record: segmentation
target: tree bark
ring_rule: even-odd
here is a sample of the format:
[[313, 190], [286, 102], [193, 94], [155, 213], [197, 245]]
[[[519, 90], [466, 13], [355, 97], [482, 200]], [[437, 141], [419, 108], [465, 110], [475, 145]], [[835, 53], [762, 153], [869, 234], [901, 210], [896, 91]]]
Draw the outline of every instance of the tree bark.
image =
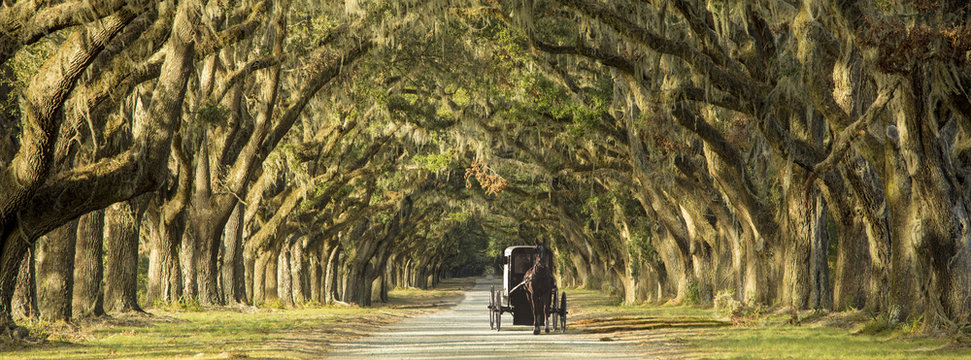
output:
[[301, 236], [296, 242], [291, 245], [290, 258], [289, 260], [290, 266], [289, 270], [291, 274], [292, 294], [292, 300], [294, 304], [304, 304], [307, 300], [307, 292], [308, 288], [307, 281], [307, 276], [304, 263], [304, 245], [307, 240], [307, 236]]
[[[308, 263], [309, 270], [308, 272], [310, 296], [310, 300], [319, 304], [325, 303], [322, 295], [323, 285], [323, 274], [321, 260], [321, 247], [317, 247], [309, 252]], [[322, 247], [323, 242], [319, 243]]]
[[104, 210], [97, 210], [84, 215], [79, 219], [77, 233], [77, 242], [75, 259], [73, 305], [73, 317], [82, 318], [104, 315], [104, 294], [102, 286], [104, 271], [103, 265], [104, 229]]
[[340, 298], [337, 290], [339, 287], [338, 281], [339, 259], [339, 246], [330, 241], [325, 243], [330, 245], [325, 247], [325, 252], [327, 259], [324, 268], [323, 301], [324, 304], [330, 304]]
[[244, 283], [245, 279], [244, 274], [242, 234], [243, 213], [242, 204], [237, 204], [225, 228], [223, 235], [223, 252], [221, 270], [221, 279], [223, 295], [222, 297], [226, 302], [235, 303], [246, 303], [246, 291], [244, 287]]
[[[197, 252], [195, 236], [192, 228], [186, 225], [179, 242], [179, 260], [182, 288], [182, 297], [185, 299], [197, 299], [198, 293], [198, 283], [195, 269], [198, 256]], [[184, 222], [189, 223], [188, 218]]]
[[37, 288], [38, 302], [41, 318], [53, 321], [70, 321], [72, 314], [73, 283], [77, 230], [77, 221], [75, 220], [62, 226], [47, 234], [39, 244], [37, 262]]
[[35, 319], [39, 317], [36, 287], [36, 268], [35, 255], [36, 251], [32, 248], [29, 248], [22, 262], [15, 292], [13, 305], [14, 311], [14, 315], [20, 315], [25, 318]]
[[260, 304], [279, 299], [277, 288], [277, 266], [280, 250], [276, 245], [264, 252], [258, 253], [255, 257], [254, 269], [253, 294], [254, 303]]
[[142, 311], [137, 301], [137, 283], [139, 232], [140, 215], [130, 201], [116, 203], [105, 211], [105, 235], [107, 251], [105, 265], [105, 309], [110, 312], [121, 312]]
[[249, 304], [256, 304], [256, 299], [254, 291], [254, 285], [256, 282], [255, 270], [257, 261], [255, 255], [244, 253], [242, 253], [245, 275], [245, 292], [246, 299]]
[[177, 301], [182, 295], [182, 281], [179, 248], [180, 250], [181, 227], [181, 216], [168, 224], [157, 210], [149, 209], [146, 213], [149, 223], [153, 224], [155, 228], [152, 232], [149, 257], [149, 265], [146, 288], [146, 298], [149, 305], [159, 302], [170, 302]]
[[290, 262], [291, 260], [291, 247], [285, 243], [277, 258], [277, 292], [280, 299], [286, 307], [294, 307], [293, 290], [293, 281]]
[[[194, 188], [194, 193], [189, 220], [195, 242], [195, 253], [194, 272], [196, 277], [197, 293], [197, 298], [201, 304], [222, 304], [223, 300], [220, 295], [218, 283], [220, 274], [218, 257], [221, 240], [226, 223], [236, 205], [235, 198], [227, 204], [228, 211], [223, 211], [222, 206], [214, 206], [210, 199], [212, 178], [210, 172], [209, 144], [203, 140], [199, 146], [199, 153], [196, 157]], [[222, 212], [226, 212], [224, 217]]]
[[809, 296], [808, 308], [821, 309], [831, 310], [833, 305], [833, 291], [830, 281], [828, 255], [830, 240], [828, 231], [826, 214], [828, 211], [827, 206], [823, 201], [822, 196], [817, 194], [813, 200], [814, 206], [811, 207], [810, 220], [811, 241], [810, 264], [810, 282], [811, 290]]

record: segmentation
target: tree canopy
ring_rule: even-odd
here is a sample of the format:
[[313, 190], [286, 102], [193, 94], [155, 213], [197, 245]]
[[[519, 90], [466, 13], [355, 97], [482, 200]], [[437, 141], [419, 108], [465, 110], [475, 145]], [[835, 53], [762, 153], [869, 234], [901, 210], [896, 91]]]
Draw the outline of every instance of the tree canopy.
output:
[[[971, 321], [971, 193], [966, 186], [971, 172], [971, 7], [959, 0], [622, 0], [438, 0], [313, 2], [299, 0], [7, 1], [0, 7], [0, 323], [7, 334], [16, 334], [15, 315], [67, 319], [108, 311], [125, 311], [159, 303], [190, 300], [205, 304], [343, 302], [371, 305], [395, 286], [428, 287], [442, 276], [476, 275], [497, 267], [504, 247], [545, 240], [555, 252], [559, 283], [612, 290], [629, 302], [710, 303], [720, 292], [745, 303], [839, 310], [862, 307], [898, 320], [921, 317], [928, 327], [958, 327]], [[138, 256], [148, 257], [148, 272], [138, 280]]]

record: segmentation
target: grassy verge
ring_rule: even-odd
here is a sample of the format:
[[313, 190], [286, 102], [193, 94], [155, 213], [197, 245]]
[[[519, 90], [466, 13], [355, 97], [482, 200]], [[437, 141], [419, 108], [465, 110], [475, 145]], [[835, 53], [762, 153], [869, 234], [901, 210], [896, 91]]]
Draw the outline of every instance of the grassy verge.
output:
[[400, 289], [389, 292], [390, 302], [370, 308], [338, 306], [321, 306], [287, 310], [246, 307], [231, 308], [227, 307], [207, 309], [203, 311], [151, 311], [153, 315], [131, 315], [88, 321], [81, 324], [26, 324], [34, 335], [47, 336], [46, 343], [38, 345], [19, 345], [0, 348], [0, 359], [166, 359], [181, 358], [204, 359], [247, 358], [317, 358], [337, 345], [360, 337], [380, 326], [456, 303], [461, 299], [462, 290], [472, 286], [472, 279], [443, 280], [438, 288], [431, 290]]
[[622, 306], [617, 299], [610, 298], [596, 291], [569, 289], [571, 322], [576, 331], [600, 334], [602, 341], [626, 340], [641, 344], [651, 355], [666, 358], [740, 359], [971, 359], [971, 346], [966, 337], [946, 336], [930, 336], [920, 333], [918, 323], [890, 325], [884, 320], [860, 312], [826, 313], [802, 312], [798, 314], [798, 325], [793, 324], [792, 313], [749, 315], [741, 321], [718, 317], [712, 309], [692, 306]]

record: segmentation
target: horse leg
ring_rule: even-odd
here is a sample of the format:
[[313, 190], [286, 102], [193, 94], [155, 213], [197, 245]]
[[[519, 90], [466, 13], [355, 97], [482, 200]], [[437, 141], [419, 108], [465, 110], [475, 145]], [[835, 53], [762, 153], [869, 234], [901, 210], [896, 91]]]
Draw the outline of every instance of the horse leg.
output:
[[541, 308], [537, 302], [538, 299], [536, 297], [534, 293], [530, 300], [534, 322], [533, 334], [537, 336], [540, 332], [539, 321], [538, 322], [539, 317], [538, 310], [541, 310]]
[[540, 299], [543, 310], [545, 323], [545, 333], [549, 333], [550, 329], [549, 314], [550, 306], [549, 308], [550, 303], [549, 302], [550, 294], [552, 290], [551, 289], [544, 292], [544, 296]]
[[549, 301], [548, 295], [545, 299], [543, 306], [544, 311], [543, 311], [545, 323], [545, 332], [548, 333], [550, 332], [550, 324], [549, 317], [546, 315], [549, 314]]

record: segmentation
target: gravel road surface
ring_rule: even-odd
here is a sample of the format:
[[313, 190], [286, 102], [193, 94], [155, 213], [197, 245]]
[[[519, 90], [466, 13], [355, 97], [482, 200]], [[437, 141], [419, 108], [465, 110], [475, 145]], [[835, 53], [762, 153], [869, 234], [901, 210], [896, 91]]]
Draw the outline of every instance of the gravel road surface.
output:
[[326, 356], [333, 358], [364, 359], [447, 359], [530, 358], [583, 359], [637, 359], [651, 357], [637, 350], [633, 344], [622, 341], [602, 341], [595, 334], [583, 334], [569, 330], [564, 334], [558, 332], [533, 336], [531, 326], [511, 326], [512, 314], [504, 314], [502, 331], [490, 330], [488, 313], [489, 291], [491, 285], [502, 286], [499, 278], [479, 278], [472, 289], [467, 291], [463, 300], [454, 307], [399, 322], [385, 328], [376, 330], [374, 334], [340, 346]]

